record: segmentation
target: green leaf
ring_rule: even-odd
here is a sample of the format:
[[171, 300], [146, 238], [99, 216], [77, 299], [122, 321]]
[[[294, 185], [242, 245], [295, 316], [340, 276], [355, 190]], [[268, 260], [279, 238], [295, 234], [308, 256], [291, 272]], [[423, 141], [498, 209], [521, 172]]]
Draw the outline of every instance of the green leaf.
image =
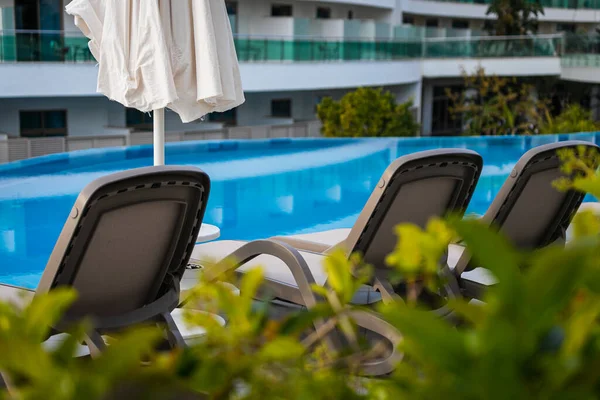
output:
[[352, 298], [356, 290], [352, 273], [352, 265], [350, 261], [343, 250], [338, 250], [328, 255], [324, 261], [327, 274], [327, 283], [340, 298], [344, 304], [348, 303]]
[[487, 293], [497, 293], [501, 300], [512, 307], [518, 307], [518, 303], [523, 293], [521, 282], [520, 264], [523, 260], [504, 236], [482, 222], [474, 220], [463, 220], [453, 219], [451, 224], [466, 245], [467, 251], [471, 254], [474, 261], [477, 266], [490, 270], [498, 280], [498, 284], [494, 286], [493, 291]]
[[28, 336], [34, 340], [41, 342], [45, 340], [52, 326], [56, 324], [66, 310], [75, 300], [77, 296], [75, 290], [70, 288], [57, 288], [46, 294], [42, 295], [36, 295], [25, 309], [23, 313], [24, 324], [22, 334]]
[[295, 313], [287, 317], [282, 323], [279, 329], [279, 333], [282, 335], [298, 335], [306, 331], [306, 329], [313, 328], [316, 321], [334, 316], [336, 314], [329, 305], [325, 303], [321, 303], [316, 305], [316, 306], [304, 311]]
[[456, 330], [450, 325], [430, 312], [408, 307], [402, 307], [397, 303], [380, 306], [380, 312], [384, 315], [385, 319], [400, 331], [404, 338], [403, 350], [409, 355], [427, 363], [433, 363], [443, 369], [459, 371], [470, 361], [462, 334]]
[[250, 309], [252, 301], [264, 279], [264, 274], [261, 268], [253, 268], [246, 272], [241, 280], [240, 285], [240, 294], [241, 300], [247, 307], [247, 309]]
[[304, 354], [305, 350], [304, 346], [296, 340], [290, 337], [280, 337], [266, 344], [257, 355], [262, 359], [268, 361], [285, 361], [298, 359]]
[[597, 322], [600, 315], [600, 299], [597, 295], [588, 299], [584, 302], [570, 319], [566, 328], [566, 339], [562, 349], [563, 357], [571, 357], [581, 352], [588, 341], [593, 331], [598, 329]]

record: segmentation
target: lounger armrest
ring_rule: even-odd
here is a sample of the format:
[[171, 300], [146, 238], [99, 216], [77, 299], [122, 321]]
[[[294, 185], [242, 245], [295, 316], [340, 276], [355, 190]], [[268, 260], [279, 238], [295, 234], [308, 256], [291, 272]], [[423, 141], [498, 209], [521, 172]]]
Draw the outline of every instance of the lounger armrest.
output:
[[305, 306], [309, 308], [316, 305], [317, 300], [311, 286], [316, 283], [311, 271], [301, 254], [293, 247], [289, 244], [271, 239], [265, 240], [258, 240], [247, 243], [232, 253], [224, 260], [212, 266], [206, 267], [203, 273], [205, 278], [211, 281], [217, 280], [219, 277], [228, 272], [233, 271], [260, 255], [270, 255], [279, 258], [290, 270], [297, 284]]
[[352, 310], [349, 315], [359, 327], [364, 328], [381, 336], [390, 342], [391, 349], [388, 355], [384, 359], [373, 361], [367, 361], [361, 365], [361, 374], [368, 376], [379, 376], [391, 373], [395, 369], [397, 365], [403, 358], [403, 353], [399, 350], [398, 346], [402, 339], [401, 333], [392, 325], [387, 322], [378, 314], [371, 311], [361, 310]]
[[321, 254], [326, 252], [331, 246], [322, 243], [301, 239], [290, 237], [277, 236], [269, 239], [271, 240], [290, 245], [296, 249]]

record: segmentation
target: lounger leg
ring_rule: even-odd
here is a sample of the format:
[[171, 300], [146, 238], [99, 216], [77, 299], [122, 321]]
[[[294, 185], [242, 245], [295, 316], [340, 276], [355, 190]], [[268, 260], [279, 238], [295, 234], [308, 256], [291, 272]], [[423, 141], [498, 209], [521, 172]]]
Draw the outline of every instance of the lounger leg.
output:
[[161, 314], [161, 316], [164, 321], [166, 325], [167, 332], [167, 339], [169, 344], [171, 348], [181, 348], [186, 346], [186, 343], [170, 313], [166, 312]]
[[396, 294], [390, 282], [385, 279], [375, 278], [373, 286], [375, 290], [380, 292], [382, 296], [383, 303], [389, 303], [398, 301], [403, 303], [405, 301], [397, 294]]
[[90, 356], [93, 358], [99, 357], [101, 353], [105, 351], [106, 347], [104, 340], [99, 332], [95, 330], [86, 333], [83, 340], [84, 343], [88, 348], [90, 352]]
[[446, 293], [447, 297], [452, 298], [458, 298], [462, 296], [462, 292], [456, 276], [449, 267], [447, 263], [444, 263], [442, 269], [442, 277], [446, 280], [444, 286]]

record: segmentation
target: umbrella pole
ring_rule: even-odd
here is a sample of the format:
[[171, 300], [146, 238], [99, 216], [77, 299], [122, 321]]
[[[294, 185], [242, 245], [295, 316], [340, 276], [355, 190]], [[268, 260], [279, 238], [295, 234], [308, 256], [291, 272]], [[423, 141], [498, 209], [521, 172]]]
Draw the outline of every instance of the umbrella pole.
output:
[[153, 111], [153, 135], [154, 163], [155, 166], [165, 164], [165, 129], [164, 112], [164, 108], [160, 108]]

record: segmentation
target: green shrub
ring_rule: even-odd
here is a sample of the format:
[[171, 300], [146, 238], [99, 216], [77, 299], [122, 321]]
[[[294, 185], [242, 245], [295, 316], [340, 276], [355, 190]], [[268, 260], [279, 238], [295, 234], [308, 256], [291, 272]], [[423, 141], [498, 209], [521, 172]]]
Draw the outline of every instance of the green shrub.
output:
[[573, 133], [597, 131], [599, 128], [599, 124], [592, 119], [591, 111], [582, 107], [578, 104], [569, 104], [558, 116], [554, 118], [547, 114], [545, 123], [541, 127], [540, 132], [545, 134], [566, 133]]
[[391, 92], [380, 89], [366, 88], [361, 88], [347, 94], [338, 102], [329, 97], [322, 100], [317, 109], [317, 114], [323, 125], [322, 132], [326, 137], [372, 137], [415, 136], [419, 133], [419, 126], [411, 110], [414, 102], [410, 101], [401, 104], [397, 104], [394, 96]]
[[533, 86], [525, 83], [514, 77], [500, 77], [496, 75], [486, 75], [484, 67], [478, 67], [472, 74], [462, 71], [464, 86], [460, 91], [445, 90], [451, 104], [448, 110], [454, 118], [463, 122], [464, 128], [462, 134], [472, 136], [487, 135], [528, 135], [535, 134], [542, 118], [546, 114], [547, 102], [536, 98], [532, 96]]

